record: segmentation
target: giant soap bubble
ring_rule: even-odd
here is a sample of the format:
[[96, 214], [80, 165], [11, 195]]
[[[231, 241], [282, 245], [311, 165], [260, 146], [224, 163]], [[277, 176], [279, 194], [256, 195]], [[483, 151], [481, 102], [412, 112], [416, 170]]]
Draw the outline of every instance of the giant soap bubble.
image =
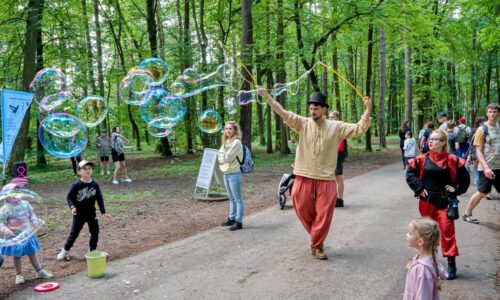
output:
[[105, 118], [108, 112], [108, 106], [104, 98], [97, 96], [87, 96], [82, 99], [78, 104], [77, 109], [77, 114], [80, 119], [86, 126], [90, 128], [95, 127], [101, 123]]
[[149, 71], [138, 69], [132, 69], [122, 81], [120, 87], [122, 89], [128, 89], [131, 93], [139, 95], [145, 94], [153, 83], [153, 79]]
[[66, 77], [62, 71], [56, 68], [49, 67], [38, 71], [33, 80], [30, 86], [31, 91], [35, 94], [35, 99], [39, 100], [49, 95], [57, 93], [63, 91], [67, 90], [67, 81]]
[[203, 132], [211, 134], [216, 133], [220, 131], [222, 127], [222, 123], [221, 118], [218, 112], [212, 109], [205, 109], [200, 115], [198, 119], [198, 126]]
[[75, 115], [77, 111], [77, 106], [78, 102], [69, 91], [64, 91], [46, 96], [39, 104], [38, 112], [40, 121], [44, 120], [48, 115], [58, 113], [63, 113], [68, 114]]
[[46, 151], [55, 156], [61, 158], [68, 158], [73, 157], [82, 152], [85, 148], [88, 141], [86, 133], [86, 128], [82, 121], [72, 115], [64, 114], [52, 114], [42, 121], [38, 130], [39, 140]]
[[169, 96], [169, 92], [163, 88], [157, 87], [159, 88], [150, 89], [144, 97], [146, 102], [140, 106], [140, 114], [142, 119], [148, 124], [154, 119], [161, 117], [159, 113], [158, 107], [160, 103], [165, 97]]
[[26, 189], [20, 189], [0, 192], [0, 223], [1, 227], [6, 226], [7, 230], [2, 233], [0, 230], [0, 248], [2, 248], [3, 253], [8, 255], [12, 251], [17, 251], [16, 247], [22, 247], [24, 243], [34, 242], [30, 238], [44, 226], [47, 213], [47, 208], [42, 198], [34, 192]]
[[151, 124], [148, 124], [147, 130], [151, 136], [158, 138], [162, 138], [167, 136], [174, 130], [171, 128], [159, 128], [150, 123]]
[[144, 60], [139, 64], [139, 68], [144, 70], [150, 73], [153, 80], [150, 84], [150, 86], [159, 86], [163, 84], [167, 78], [169, 73], [170, 67], [166, 62], [159, 58], [152, 57]]
[[162, 99], [158, 106], [159, 116], [168, 120], [169, 121], [177, 122], [183, 117], [187, 110], [187, 105], [185, 100], [176, 96], [169, 96]]

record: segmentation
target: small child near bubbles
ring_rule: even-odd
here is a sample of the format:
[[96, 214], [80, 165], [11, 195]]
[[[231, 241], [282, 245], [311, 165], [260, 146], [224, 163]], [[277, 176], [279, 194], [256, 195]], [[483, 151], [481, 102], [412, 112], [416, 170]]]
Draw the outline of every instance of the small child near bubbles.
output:
[[0, 248], [0, 255], [8, 256], [12, 256], [14, 260], [14, 265], [16, 272], [15, 284], [25, 284], [25, 279], [22, 274], [21, 263], [21, 258], [27, 255], [36, 272], [35, 278], [39, 279], [46, 279], [54, 277], [51, 273], [43, 269], [38, 258], [36, 253], [40, 250], [41, 246], [34, 233], [27, 239], [18, 243], [10, 244], [11, 239], [15, 238], [25, 233], [27, 228], [39, 225], [40, 220], [37, 217], [30, 203], [18, 195], [13, 194], [16, 190], [23, 189], [27, 184], [27, 178], [15, 178], [12, 182], [4, 186], [2, 190], [4, 200], [4, 204], [0, 209], [0, 232], [3, 233], [3, 238], [0, 242], [0, 245], [5, 245]]

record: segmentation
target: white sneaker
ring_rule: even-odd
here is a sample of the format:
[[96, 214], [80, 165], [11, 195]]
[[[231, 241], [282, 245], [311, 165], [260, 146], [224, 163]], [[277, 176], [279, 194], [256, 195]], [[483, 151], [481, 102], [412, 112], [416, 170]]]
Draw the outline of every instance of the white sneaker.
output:
[[60, 261], [69, 260], [69, 251], [67, 251], [63, 248], [59, 254], [57, 256], [57, 260]]
[[116, 185], [117, 184], [119, 184], [119, 181], [118, 180], [114, 178], [112, 181], [112, 183]]
[[21, 275], [16, 275], [15, 282], [18, 285], [24, 284], [25, 282], [25, 280], [23, 276]]
[[133, 181], [131, 179], [127, 177], [128, 178], [125, 178], [121, 181], [126, 183], [130, 183]]
[[48, 279], [53, 277], [53, 274], [52, 274], [47, 271], [43, 269], [40, 269], [42, 270], [36, 272], [36, 279]]

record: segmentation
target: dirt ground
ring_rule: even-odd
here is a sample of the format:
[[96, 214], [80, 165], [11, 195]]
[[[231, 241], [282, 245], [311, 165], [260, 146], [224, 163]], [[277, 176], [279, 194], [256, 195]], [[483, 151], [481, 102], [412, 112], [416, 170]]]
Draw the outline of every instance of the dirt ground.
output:
[[[141, 170], [147, 170], [149, 166], [164, 163], [163, 159], [144, 159], [136, 162], [131, 156], [126, 163], [135, 182], [128, 184], [113, 185], [108, 181], [98, 181], [104, 194], [108, 210], [111, 214], [110, 218], [99, 217], [100, 231], [98, 249], [108, 252], [110, 261], [116, 260], [136, 254], [158, 246], [178, 240], [214, 227], [227, 218], [228, 202], [201, 202], [192, 199], [197, 174], [173, 175], [161, 179], [141, 178]], [[55, 281], [60, 278], [86, 270], [85, 254], [88, 248], [89, 233], [85, 226], [70, 253], [72, 261], [60, 262], [55, 259], [69, 232], [71, 224], [71, 216], [69, 210], [63, 210], [66, 206], [65, 198], [69, 188], [69, 183], [37, 187], [32, 188], [45, 199], [50, 212], [58, 212], [48, 220], [50, 230], [38, 234], [43, 248], [38, 255], [44, 267], [55, 275]], [[273, 168], [262, 166], [256, 166], [256, 173], [245, 177], [245, 214], [249, 215], [274, 205], [278, 211], [277, 186], [282, 175], [291, 171], [289, 167]], [[394, 145], [387, 150], [382, 152], [352, 154], [344, 165], [345, 178], [350, 178], [400, 160], [400, 150]], [[0, 271], [0, 298], [4, 298], [18, 290], [32, 288], [41, 281], [34, 279], [35, 273], [27, 258], [23, 258], [23, 274], [28, 282], [21, 286], [14, 285], [15, 273], [11, 257], [5, 257], [4, 265]], [[123, 193], [123, 199], [106, 199], [106, 193]], [[349, 195], [344, 195], [345, 201], [349, 201]]]

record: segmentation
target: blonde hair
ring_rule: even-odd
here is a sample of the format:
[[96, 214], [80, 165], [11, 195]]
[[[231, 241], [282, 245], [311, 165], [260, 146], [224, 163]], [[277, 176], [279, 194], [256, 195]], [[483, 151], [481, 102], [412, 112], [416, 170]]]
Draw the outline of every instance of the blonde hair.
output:
[[[432, 131], [431, 135], [435, 134], [438, 135], [439, 139], [443, 141], [443, 146], [442, 150], [448, 152], [448, 136], [446, 132], [440, 129], [438, 129]], [[429, 137], [430, 139], [430, 136]]]
[[[227, 125], [232, 125], [232, 126], [234, 130], [234, 134], [232, 138], [230, 139], [240, 139], [241, 141], [242, 135], [242, 134], [240, 126], [236, 121], [227, 121], [224, 127]], [[222, 143], [225, 144], [229, 139], [223, 131], [223, 133], [221, 139]]]
[[436, 285], [439, 291], [443, 290], [442, 289], [442, 281], [439, 275], [439, 271], [436, 256], [437, 248], [440, 243], [440, 233], [439, 226], [437, 222], [429, 218], [420, 218], [414, 220], [410, 222], [410, 226], [414, 228], [418, 236], [423, 239], [424, 244], [423, 246], [432, 253], [432, 257], [434, 269], [436, 276]]

